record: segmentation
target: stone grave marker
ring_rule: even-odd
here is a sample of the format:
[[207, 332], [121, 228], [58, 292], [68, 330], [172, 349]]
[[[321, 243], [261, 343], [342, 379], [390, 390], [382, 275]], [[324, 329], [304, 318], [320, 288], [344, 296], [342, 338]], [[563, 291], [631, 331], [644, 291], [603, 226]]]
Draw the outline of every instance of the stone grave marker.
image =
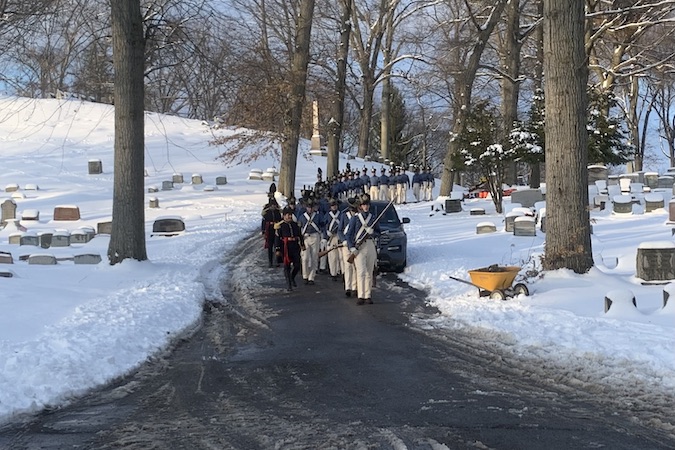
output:
[[201, 174], [195, 173], [196, 174], [192, 174], [191, 181], [193, 185], [199, 185], [203, 184], [203, 179]]
[[541, 189], [524, 189], [522, 190], [518, 190], [511, 193], [511, 203], [519, 203], [523, 207], [529, 208], [534, 206], [534, 204], [540, 201], [543, 201], [544, 199]]
[[8, 236], [8, 243], [11, 245], [20, 245], [20, 240], [23, 233], [24, 232], [18, 231], [17, 231], [10, 233]]
[[623, 311], [627, 308], [633, 310], [637, 308], [636, 300], [633, 292], [627, 289], [617, 289], [609, 292], [605, 295], [604, 312], [607, 313], [613, 306], [615, 310], [616, 309], [621, 308]]
[[172, 190], [174, 189], [174, 186], [173, 181], [163, 181], [162, 184], [162, 189], [163, 191]]
[[248, 180], [259, 181], [263, 180], [262, 179], [262, 173], [263, 173], [262, 169], [258, 169], [254, 168], [249, 171]]
[[514, 225], [513, 232], [514, 236], [536, 236], [536, 225], [535, 218], [530, 216], [522, 216], [514, 218]]
[[105, 222], [101, 222], [97, 223], [97, 234], [105, 234], [109, 235], [111, 234], [112, 226], [112, 221], [107, 221]]
[[153, 224], [153, 228], [151, 236], [157, 235], [162, 236], [174, 236], [181, 232], [185, 231], [185, 224], [181, 217], [175, 216], [168, 217], [162, 217], [155, 220]]
[[51, 254], [31, 254], [28, 258], [28, 264], [35, 265], [56, 265], [57, 261], [55, 256]]
[[664, 208], [664, 199], [662, 194], [658, 193], [649, 193], [645, 195], [645, 212], [651, 212], [655, 210], [660, 208]]
[[613, 212], [619, 214], [632, 214], [632, 197], [629, 195], [617, 195], [613, 197]]
[[445, 206], [444, 204], [445, 212], [448, 213], [453, 213], [460, 212], [462, 211], [461, 200], [461, 199], [450, 198], [445, 200]]
[[675, 178], [672, 176], [663, 175], [665, 176], [662, 176], [658, 177], [657, 183], [657, 187], [660, 188], [672, 189], [674, 184]]
[[39, 186], [37, 184], [31, 183], [29, 183], [24, 186], [24, 190], [36, 191], [39, 190]]
[[157, 197], [150, 197], [149, 200], [149, 208], [159, 208], [159, 201]]
[[227, 184], [227, 180], [226, 176], [220, 176], [215, 178], [217, 179], [215, 181], [217, 186], [218, 185], [225, 185]]
[[58, 221], [75, 221], [80, 220], [80, 212], [79, 207], [71, 205], [62, 205], [54, 207], [53, 220]]
[[53, 236], [53, 232], [47, 231], [43, 231], [38, 233], [40, 247], [45, 249], [51, 247], [52, 238]]
[[155, 186], [149, 186], [147, 190], [148, 193], [155, 193], [159, 192], [159, 189]]
[[22, 211], [21, 218], [21, 220], [26, 221], [39, 221], [39, 210], [35, 209], [29, 209]]
[[184, 183], [184, 177], [182, 173], [174, 173], [172, 176], [172, 182], [180, 184], [180, 183]]
[[657, 172], [645, 172], [644, 175], [644, 184], [650, 188], [651, 189], [655, 189], [659, 187], [658, 184], [658, 179], [659, 177]]
[[204, 192], [212, 192], [216, 190], [217, 189], [213, 186], [211, 185], [205, 185], [203, 189]]
[[70, 237], [70, 244], [85, 244], [90, 241], [88, 233], [84, 230], [80, 229], [76, 229], [71, 232]]
[[0, 220], [0, 224], [6, 224], [7, 220], [16, 218], [16, 212], [17, 206], [15, 201], [11, 199], [6, 199], [0, 206], [1, 216]]
[[485, 209], [476, 207], [470, 209], [470, 215], [474, 215], [472, 216], [479, 215], [485, 215]]
[[73, 257], [74, 264], [99, 264], [102, 260], [101, 254], [80, 254]]
[[5, 188], [5, 192], [15, 192], [19, 190], [19, 185], [14, 183], [10, 183], [12, 184], [7, 184]]
[[494, 223], [490, 222], [481, 222], [476, 225], [476, 234], [486, 234], [493, 233], [497, 231], [496, 225]]
[[13, 259], [12, 254], [8, 252], [0, 251], [0, 264], [13, 264]]
[[54, 232], [52, 236], [51, 247], [66, 247], [70, 246], [70, 233], [65, 230], [59, 230]]
[[648, 282], [671, 280], [675, 280], [675, 242], [671, 241], [652, 241], [650, 242], [644, 242], [640, 243], [637, 250], [636, 265], [636, 277]]
[[97, 174], [101, 174], [103, 172], [102, 169], [102, 164], [101, 160], [97, 159], [90, 159], [88, 162], [88, 173], [91, 175]]
[[594, 184], [597, 180], [601, 180], [606, 181], [608, 178], [608, 168], [603, 165], [587, 165], [588, 175], [588, 181], [589, 185]]
[[20, 236], [20, 240], [19, 245], [22, 246], [39, 246], [39, 239], [38, 235], [34, 232], [30, 231], [32, 232], [25, 232]]
[[14, 199], [25, 199], [26, 197], [24, 193], [19, 191], [17, 191], [11, 193], [11, 198]]
[[511, 211], [505, 215], [505, 231], [513, 233], [515, 220], [518, 217], [524, 216], [523, 212], [517, 211]]
[[87, 235], [88, 241], [91, 241], [96, 235], [96, 230], [91, 226], [85, 225], [80, 227], [76, 230], [79, 230], [84, 231]]

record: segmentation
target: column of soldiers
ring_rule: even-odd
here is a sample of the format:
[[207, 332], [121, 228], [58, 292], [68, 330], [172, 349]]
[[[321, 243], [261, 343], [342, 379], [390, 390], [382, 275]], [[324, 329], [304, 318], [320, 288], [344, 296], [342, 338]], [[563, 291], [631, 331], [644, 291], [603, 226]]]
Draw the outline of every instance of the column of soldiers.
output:
[[422, 173], [416, 168], [411, 182], [404, 169], [399, 167], [382, 168], [379, 177], [375, 168], [371, 168], [369, 175], [366, 167], [360, 172], [350, 170], [349, 164], [346, 171], [324, 182], [320, 171], [313, 187], [303, 186], [299, 203], [294, 197], [289, 198], [287, 206], [281, 209], [270, 190], [270, 199], [263, 209], [262, 232], [267, 252], [269, 268], [282, 265], [288, 292], [297, 287], [296, 276], [300, 272], [305, 285], [314, 285], [317, 273], [329, 273], [333, 281], [344, 279], [345, 296], [357, 296], [357, 304], [372, 303], [371, 290], [374, 266], [377, 258], [375, 240], [379, 235], [379, 228], [370, 209], [370, 199], [377, 199], [398, 204], [406, 204], [408, 191], [412, 186], [415, 202], [432, 200], [434, 180], [429, 167], [425, 167]]

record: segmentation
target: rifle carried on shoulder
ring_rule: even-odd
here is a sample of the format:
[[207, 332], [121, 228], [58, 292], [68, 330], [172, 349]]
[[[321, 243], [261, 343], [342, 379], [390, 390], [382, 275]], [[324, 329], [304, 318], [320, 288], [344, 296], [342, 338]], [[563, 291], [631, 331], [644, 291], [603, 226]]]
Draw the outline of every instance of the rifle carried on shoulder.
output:
[[347, 244], [343, 243], [341, 244], [335, 245], [331, 247], [321, 251], [318, 253], [318, 257], [320, 258], [327, 255], [329, 253], [334, 250], [338, 248], [344, 247]]
[[[392, 200], [385, 206], [372, 224], [371, 227], [378, 223], [383, 216], [387, 209], [393, 204], [394, 200]], [[365, 240], [370, 236], [366, 232], [362, 239], [355, 243], [355, 248], [358, 250]], [[350, 264], [354, 262], [355, 256], [354, 254], [350, 254], [346, 261]]]

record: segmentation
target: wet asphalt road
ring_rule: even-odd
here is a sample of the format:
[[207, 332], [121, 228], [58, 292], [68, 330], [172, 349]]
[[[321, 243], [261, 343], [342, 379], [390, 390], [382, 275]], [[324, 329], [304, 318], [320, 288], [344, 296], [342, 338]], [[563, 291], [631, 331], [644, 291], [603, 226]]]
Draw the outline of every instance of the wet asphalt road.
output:
[[537, 375], [526, 366], [537, 362], [502, 358], [491, 345], [463, 332], [435, 330], [424, 325], [438, 313], [424, 304], [424, 294], [398, 281], [394, 275], [379, 276], [373, 299], [376, 304], [357, 306], [352, 298], [345, 297], [340, 283], [320, 274], [314, 286], [301, 286], [290, 294], [283, 291], [281, 270], [260, 267], [264, 257], [257, 237], [244, 243], [234, 257], [230, 280], [222, 286], [227, 303], [206, 302], [203, 323], [164, 354], [155, 357], [136, 372], [64, 407], [0, 428], [0, 449], [459, 449], [675, 449], [675, 437], [654, 423], [673, 423], [667, 409], [651, 411], [647, 417], [630, 405], [615, 404], [611, 398], [597, 397], [588, 389], [549, 383], [555, 376]]

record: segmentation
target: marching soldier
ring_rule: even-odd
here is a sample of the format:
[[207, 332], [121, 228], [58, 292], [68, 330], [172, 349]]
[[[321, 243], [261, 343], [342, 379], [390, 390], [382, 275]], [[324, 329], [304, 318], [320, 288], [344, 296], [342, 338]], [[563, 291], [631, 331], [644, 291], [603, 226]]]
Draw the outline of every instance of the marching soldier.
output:
[[302, 274], [305, 284], [314, 284], [316, 274], [318, 267], [318, 257], [319, 249], [322, 233], [321, 229], [322, 225], [320, 216], [315, 210], [316, 205], [312, 199], [308, 199], [305, 206], [306, 208], [303, 214], [298, 219], [305, 247], [302, 252]]
[[410, 187], [410, 180], [406, 172], [403, 168], [398, 168], [397, 185], [397, 204], [407, 204], [407, 192]]
[[264, 238], [264, 246], [268, 251], [269, 268], [273, 268], [273, 263], [275, 243], [275, 234], [274, 225], [282, 220], [281, 212], [277, 201], [271, 196], [267, 205], [263, 208], [262, 215], [262, 219], [261, 232]]
[[372, 199], [378, 199], [379, 197], [379, 188], [380, 180], [378, 176], [376, 174], [376, 169], [372, 168], [371, 172], [371, 176], [369, 178], [369, 186], [370, 184], [369, 194]]
[[386, 174], [386, 170], [383, 166], [381, 169], [381, 174], [379, 178], [379, 200], [384, 201], [389, 201], [389, 192], [388, 188], [389, 182], [389, 178]]
[[435, 182], [434, 176], [431, 172], [431, 168], [427, 165], [424, 170], [424, 201], [431, 201], [433, 197], [433, 189]]
[[337, 251], [341, 251], [342, 257], [345, 291], [346, 297], [351, 297], [352, 293], [357, 296], [357, 283], [355, 265], [347, 262], [348, 259], [351, 253], [347, 245], [347, 240], [346, 235], [348, 232], [351, 218], [355, 216], [358, 211], [358, 200], [354, 198], [349, 198], [347, 202], [349, 206], [341, 215], [338, 231], [338, 238], [341, 248]]
[[326, 249], [336, 249], [329, 251], [326, 256], [328, 260], [328, 268], [333, 281], [337, 281], [338, 275], [342, 273], [342, 263], [341, 252], [337, 248], [339, 243], [338, 231], [341, 217], [343, 213], [339, 210], [337, 200], [331, 198], [329, 201], [330, 210], [325, 215], [323, 221], [325, 228]]
[[283, 270], [287, 286], [287, 290], [291, 291], [293, 287], [297, 287], [295, 278], [301, 267], [301, 250], [304, 250], [304, 243], [300, 228], [294, 218], [293, 210], [289, 207], [285, 207], [282, 211], [283, 220], [275, 225], [276, 233], [275, 245], [277, 257], [281, 259], [283, 263]]
[[387, 198], [387, 202], [395, 202], [397, 195], [397, 185], [398, 183], [397, 178], [396, 169], [392, 167], [389, 174], [389, 197]]
[[415, 166], [414, 173], [412, 179], [412, 187], [413, 193], [415, 200], [415, 202], [419, 202], [421, 197], [422, 191], [423, 177], [420, 173], [419, 168]]
[[376, 221], [375, 215], [370, 212], [370, 197], [365, 193], [361, 198], [359, 205], [359, 211], [350, 221], [347, 233], [347, 243], [350, 253], [349, 262], [353, 262], [356, 271], [357, 285], [357, 304], [361, 305], [365, 303], [373, 304], [371, 291], [373, 282], [374, 270], [377, 259], [377, 251], [375, 241], [379, 236], [380, 232], [379, 225]]

